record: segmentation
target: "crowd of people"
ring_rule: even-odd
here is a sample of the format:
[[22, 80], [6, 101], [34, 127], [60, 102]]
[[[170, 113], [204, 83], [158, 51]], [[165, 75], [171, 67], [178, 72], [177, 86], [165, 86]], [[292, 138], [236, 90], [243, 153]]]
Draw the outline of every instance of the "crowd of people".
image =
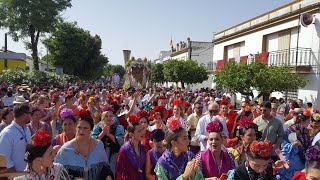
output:
[[320, 179], [320, 112], [309, 103], [304, 104], [302, 100], [291, 100], [287, 102], [273, 97], [261, 103], [245, 98], [241, 101], [240, 108], [236, 108], [232, 95], [208, 89], [189, 91], [181, 89], [154, 87], [145, 90], [130, 88], [125, 90], [116, 86], [104, 86], [98, 83], [57, 86], [29, 87], [26, 83], [14, 88], [2, 82], [0, 98], [1, 119], [0, 130], [0, 178], [22, 180], [40, 179], [57, 180], [82, 179], [91, 180], [155, 180], [190, 179], [194, 180], [207, 179], [264, 180], [279, 179], [283, 180]]

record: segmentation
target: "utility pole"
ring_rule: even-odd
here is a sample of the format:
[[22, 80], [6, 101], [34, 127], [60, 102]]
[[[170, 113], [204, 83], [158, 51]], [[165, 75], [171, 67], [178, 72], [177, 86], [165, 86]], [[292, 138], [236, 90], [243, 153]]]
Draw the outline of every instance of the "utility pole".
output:
[[[7, 33], [5, 33], [5, 47], [4, 52], [7, 53]], [[4, 69], [8, 69], [8, 61], [6, 57], [4, 60]]]

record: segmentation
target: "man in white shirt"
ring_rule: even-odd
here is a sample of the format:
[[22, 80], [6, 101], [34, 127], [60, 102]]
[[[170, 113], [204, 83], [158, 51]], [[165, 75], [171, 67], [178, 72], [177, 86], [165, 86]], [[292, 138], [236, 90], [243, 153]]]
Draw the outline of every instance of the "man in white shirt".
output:
[[283, 128], [285, 132], [290, 126], [294, 124], [298, 115], [303, 113], [303, 110], [300, 108], [296, 108], [294, 109], [293, 118], [287, 121], [283, 124]]
[[208, 107], [209, 114], [206, 115], [200, 118], [196, 129], [195, 135], [197, 139], [200, 143], [200, 147], [201, 151], [206, 150], [208, 146], [207, 147], [207, 142], [209, 133], [206, 130], [207, 125], [215, 119], [216, 119], [221, 123], [223, 127], [223, 131], [222, 132], [223, 136], [228, 137], [228, 132], [225, 120], [222, 117], [218, 115], [219, 111], [219, 104], [218, 104], [214, 102], [212, 103], [210, 103]]
[[15, 120], [0, 133], [0, 154], [6, 155], [7, 163], [7, 172], [17, 172], [25, 170], [27, 164], [24, 160], [25, 157], [26, 145], [31, 143], [31, 134], [30, 130], [25, 125], [30, 121], [31, 117], [31, 109], [27, 103], [22, 103], [24, 104], [19, 104], [14, 107], [14, 116]]

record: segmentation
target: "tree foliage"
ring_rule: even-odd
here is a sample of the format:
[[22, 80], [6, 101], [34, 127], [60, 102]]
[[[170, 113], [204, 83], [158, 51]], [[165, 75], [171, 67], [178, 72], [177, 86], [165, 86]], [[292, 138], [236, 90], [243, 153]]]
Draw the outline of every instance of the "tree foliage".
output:
[[102, 75], [104, 66], [108, 63], [108, 58], [101, 54], [101, 49], [102, 41], [98, 35], [92, 36], [91, 37], [90, 32], [78, 27], [76, 23], [65, 22], [57, 25], [57, 30], [53, 32], [51, 37], [45, 40], [45, 44], [49, 50], [50, 54], [51, 63], [56, 67], [62, 67], [64, 72], [64, 73], [81, 77], [83, 79], [93, 79]]
[[13, 38], [16, 42], [20, 39], [24, 39], [29, 38], [29, 41], [26, 41], [26, 47], [32, 51], [33, 64], [35, 70], [39, 70], [38, 59], [39, 61], [38, 52], [38, 45], [39, 39], [42, 34], [50, 32], [54, 29], [56, 25], [61, 19], [60, 13], [69, 7], [71, 7], [71, 0], [0, 0], [0, 27], [4, 27], [9, 29], [9, 33]]
[[183, 86], [184, 84], [185, 83], [190, 84], [201, 83], [206, 80], [208, 79], [208, 73], [206, 67], [202, 64], [199, 65], [197, 61], [191, 60], [185, 60], [187, 61], [179, 60], [170, 60], [164, 63], [164, 65], [163, 72], [165, 81], [170, 82], [181, 82]]
[[295, 73], [291, 73], [289, 67], [283, 66], [268, 66], [257, 61], [254, 62], [248, 65], [243, 63], [238, 64], [232, 61], [230, 62], [226, 62], [221, 72], [218, 72], [215, 74], [214, 81], [217, 85], [217, 86], [222, 87], [232, 92], [238, 92], [244, 95], [253, 96], [253, 90], [258, 90], [260, 94], [257, 96], [267, 95], [273, 92], [277, 91], [282, 92], [291, 90], [295, 90], [305, 86], [306, 82], [303, 77]]
[[51, 73], [40, 71], [35, 70], [31, 71], [28, 71], [19, 67], [15, 67], [17, 68], [11, 69], [3, 70], [1, 74], [0, 75], [0, 81], [5, 82], [6, 82], [11, 85], [30, 84], [39, 86], [42, 85], [46, 84], [51, 85], [59, 85], [63, 84], [63, 82], [73, 83], [80, 82], [80, 80], [78, 77], [69, 75], [58, 76], [53, 73]]
[[150, 76], [151, 82], [156, 83], [163, 83], [164, 81], [164, 72], [163, 74], [164, 65], [160, 63], [156, 64], [152, 64], [151, 69], [151, 74]]
[[123, 78], [126, 72], [125, 68], [121, 65], [117, 65], [107, 64], [104, 68], [104, 73], [102, 73], [106, 76], [110, 76], [114, 73], [119, 73], [121, 78]]

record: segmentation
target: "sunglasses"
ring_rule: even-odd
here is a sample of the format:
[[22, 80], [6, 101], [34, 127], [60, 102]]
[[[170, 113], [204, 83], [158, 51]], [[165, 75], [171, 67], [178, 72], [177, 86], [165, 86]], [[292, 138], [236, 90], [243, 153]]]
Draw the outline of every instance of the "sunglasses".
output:
[[215, 114], [219, 112], [219, 110], [210, 110], [208, 111], [212, 114]]

